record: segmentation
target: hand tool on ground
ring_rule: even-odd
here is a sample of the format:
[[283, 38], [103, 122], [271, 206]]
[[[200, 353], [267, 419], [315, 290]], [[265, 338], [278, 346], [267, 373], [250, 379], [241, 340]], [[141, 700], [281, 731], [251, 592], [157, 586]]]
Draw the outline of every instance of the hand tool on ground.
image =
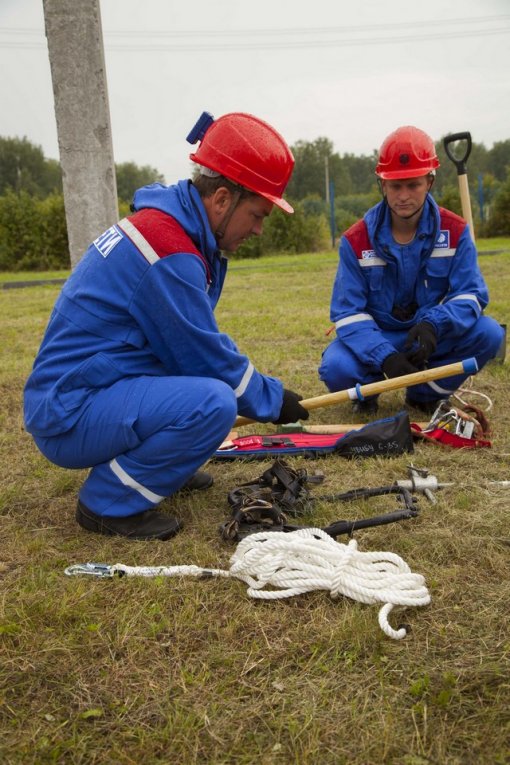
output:
[[452, 483], [439, 483], [437, 477], [429, 474], [428, 468], [417, 468], [412, 465], [408, 466], [409, 479], [403, 480], [398, 480], [395, 482], [398, 487], [406, 489], [411, 492], [422, 492], [432, 504], [437, 502], [436, 498], [433, 493], [439, 489], [449, 487], [455, 485]]
[[[467, 176], [467, 172], [466, 163], [471, 151], [472, 145], [472, 141], [470, 132], [461, 132], [446, 136], [443, 141], [445, 151], [448, 157], [455, 165], [457, 169], [460, 195], [461, 199], [462, 213], [468, 223], [473, 241], [475, 241], [475, 236]], [[461, 141], [466, 141], [464, 153], [458, 156], [451, 150], [450, 145]]]
[[[362, 385], [358, 384], [352, 388], [307, 399], [300, 400], [300, 404], [307, 410], [311, 410], [355, 400], [362, 400], [367, 397], [382, 393], [460, 374], [475, 374], [479, 369], [475, 358], [470, 358], [466, 360], [434, 368], [422, 370], [414, 373]], [[244, 417], [237, 417], [233, 426], [238, 427], [256, 422], [255, 420]]]
[[[395, 482], [398, 487], [405, 489], [412, 493], [419, 492], [423, 493], [431, 503], [436, 503], [437, 500], [433, 492], [445, 488], [456, 486], [466, 486], [466, 484], [457, 484], [454, 482], [440, 483], [435, 475], [430, 475], [428, 469], [424, 468], [418, 468], [412, 465], [408, 465], [409, 479], [403, 480], [398, 480]], [[490, 481], [485, 485], [488, 487], [510, 488], [510, 481]]]

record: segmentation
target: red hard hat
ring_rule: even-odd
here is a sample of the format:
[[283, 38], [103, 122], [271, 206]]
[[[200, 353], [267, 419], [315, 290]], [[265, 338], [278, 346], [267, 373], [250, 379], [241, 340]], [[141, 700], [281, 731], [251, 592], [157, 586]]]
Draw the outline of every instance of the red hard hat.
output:
[[403, 179], [424, 176], [434, 171], [440, 164], [436, 154], [434, 143], [430, 137], [424, 131], [412, 126], [404, 126], [398, 128], [385, 139], [380, 149], [378, 162], [375, 172], [381, 179]]
[[196, 163], [217, 172], [232, 181], [267, 199], [288, 213], [292, 213], [293, 209], [282, 197], [294, 166], [294, 158], [288, 146], [280, 134], [268, 124], [252, 115], [244, 113], [229, 113], [215, 120], [205, 112], [202, 116], [204, 130], [196, 127], [200, 125], [200, 120], [188, 137], [189, 142], [194, 143], [201, 138], [199, 148], [189, 156]]

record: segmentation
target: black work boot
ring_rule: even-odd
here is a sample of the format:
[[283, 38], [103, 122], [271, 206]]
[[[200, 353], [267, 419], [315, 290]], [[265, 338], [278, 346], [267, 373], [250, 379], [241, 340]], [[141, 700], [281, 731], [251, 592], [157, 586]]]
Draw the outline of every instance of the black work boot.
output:
[[86, 530], [109, 536], [117, 535], [136, 540], [166, 540], [174, 536], [182, 527], [178, 520], [174, 518], [156, 510], [148, 510], [137, 514], [124, 517], [108, 517], [95, 514], [78, 499], [76, 518], [79, 525]]
[[373, 396], [362, 400], [357, 399], [352, 402], [352, 411], [354, 414], [369, 415], [376, 414], [378, 410], [378, 396]]
[[181, 487], [180, 491], [187, 491], [187, 492], [204, 490], [210, 488], [214, 482], [213, 476], [205, 471], [198, 471]]

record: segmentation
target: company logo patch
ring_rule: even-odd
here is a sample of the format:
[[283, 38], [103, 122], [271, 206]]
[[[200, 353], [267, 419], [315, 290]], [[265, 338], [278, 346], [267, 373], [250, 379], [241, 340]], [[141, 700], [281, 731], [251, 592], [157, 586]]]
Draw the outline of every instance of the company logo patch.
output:
[[104, 258], [108, 256], [116, 245], [121, 241], [122, 235], [114, 225], [97, 238], [93, 243]]
[[450, 230], [440, 230], [439, 234], [435, 243], [435, 249], [449, 249], [450, 245]]
[[376, 256], [375, 250], [371, 249], [369, 250], [362, 250], [361, 255], [361, 259], [366, 260], [364, 259], [369, 259], [377, 257]]

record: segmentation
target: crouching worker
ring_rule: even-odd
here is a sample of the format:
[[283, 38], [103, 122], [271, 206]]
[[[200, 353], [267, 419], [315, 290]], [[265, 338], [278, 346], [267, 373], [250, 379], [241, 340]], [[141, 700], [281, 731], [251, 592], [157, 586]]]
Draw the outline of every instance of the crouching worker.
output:
[[67, 469], [91, 469], [78, 495], [77, 522], [88, 531], [146, 540], [171, 538], [180, 529], [179, 521], [156, 509], [160, 501], [182, 489], [202, 489], [212, 485], [212, 476], [198, 470], [224, 441], [238, 413], [256, 420], [284, 423], [308, 418], [308, 413], [299, 403], [302, 397], [284, 387], [279, 379], [261, 374], [228, 336], [219, 331], [213, 312], [221, 293], [227, 266], [225, 253], [234, 252], [246, 238], [262, 233], [264, 220], [275, 204], [288, 213], [294, 212], [282, 196], [295, 162], [286, 142], [271, 126], [251, 115], [231, 112], [215, 121], [205, 112], [188, 137], [189, 143], [201, 142], [190, 158], [197, 164], [193, 178], [168, 187], [154, 183], [135, 192], [132, 214], [99, 236], [91, 245], [64, 286], [52, 314], [24, 392], [25, 424], [40, 451], [52, 462]]
[[[319, 370], [320, 379], [333, 391], [413, 373], [426, 367], [432, 368], [476, 357], [479, 370], [498, 353], [505, 332], [497, 322], [483, 313], [488, 303], [488, 291], [477, 262], [477, 252], [465, 220], [436, 204], [430, 193], [439, 162], [432, 139], [418, 127], [406, 126], [397, 129], [386, 138], [380, 150], [376, 171], [384, 199], [344, 233], [340, 243], [339, 264], [332, 292], [331, 317], [336, 329], [336, 338], [325, 350]], [[408, 387], [405, 403], [428, 413], [434, 411], [440, 399], [447, 398], [463, 383], [467, 374]], [[356, 412], [373, 413], [377, 412], [377, 396], [352, 403]]]

